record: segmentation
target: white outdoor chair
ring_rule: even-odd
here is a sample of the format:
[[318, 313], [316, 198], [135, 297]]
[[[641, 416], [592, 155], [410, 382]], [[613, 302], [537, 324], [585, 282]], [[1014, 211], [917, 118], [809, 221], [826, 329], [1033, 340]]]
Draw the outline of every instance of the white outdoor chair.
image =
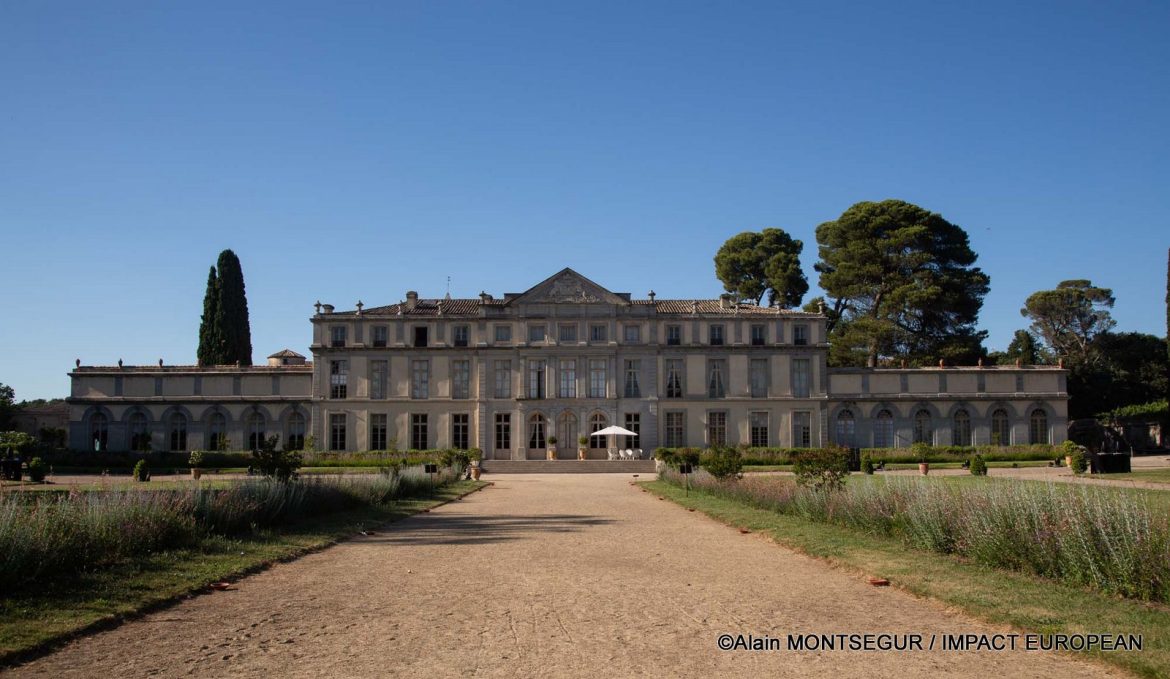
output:
[[644, 453], [643, 449], [639, 448], [635, 448], [637, 449], [633, 449], [633, 459], [643, 459]]
[[617, 450], [613, 448], [607, 449], [607, 460], [619, 460], [619, 455]]
[[621, 452], [621, 460], [628, 460], [633, 459], [633, 452], [628, 449], [623, 449]]

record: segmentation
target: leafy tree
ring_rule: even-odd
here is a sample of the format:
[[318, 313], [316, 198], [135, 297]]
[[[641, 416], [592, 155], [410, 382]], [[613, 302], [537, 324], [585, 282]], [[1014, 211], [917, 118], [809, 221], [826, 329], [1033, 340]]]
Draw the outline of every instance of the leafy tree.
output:
[[199, 332], [199, 342], [197, 352], [197, 360], [199, 365], [214, 365], [226, 363], [227, 357], [217, 332], [219, 285], [216, 269], [213, 265], [209, 271]]
[[1167, 371], [1167, 389], [1165, 394], [1168, 404], [1168, 413], [1170, 413], [1170, 249], [1168, 249], [1167, 280], [1166, 306], [1167, 308], [1167, 333], [1166, 342], [1168, 366]]
[[253, 450], [253, 468], [262, 475], [269, 476], [281, 481], [289, 481], [296, 478], [303, 459], [300, 450], [284, 451], [278, 450], [279, 435], [272, 435], [261, 440], [257, 449]]
[[750, 300], [759, 306], [766, 293], [770, 304], [786, 308], [798, 306], [810, 287], [798, 261], [804, 245], [801, 241], [792, 239], [788, 233], [779, 228], [766, 228], [759, 232], [743, 232], [727, 240], [720, 248], [714, 258], [717, 276], [723, 283], [726, 290], [736, 295], [742, 300]]
[[719, 481], [738, 476], [742, 472], [743, 461], [741, 452], [737, 449], [729, 447], [714, 447], [701, 455], [700, 466]]
[[229, 249], [220, 253], [217, 264], [219, 296], [216, 312], [217, 330], [227, 354], [228, 360], [224, 363], [239, 363], [246, 366], [252, 365], [252, 350], [249, 319], [243, 274], [238, 257]]
[[1146, 403], [1159, 400], [1167, 389], [1167, 358], [1162, 338], [1147, 334], [1132, 332], [1128, 333], [1103, 333], [1095, 337], [1090, 346], [1092, 361], [1066, 364], [1070, 371], [1068, 382], [1070, 416], [1074, 418], [1091, 417], [1099, 413], [1130, 405]]
[[0, 431], [6, 430], [10, 428], [12, 415], [15, 413], [15, 392], [13, 388], [0, 382]]
[[982, 343], [987, 334], [974, 328], [989, 285], [989, 277], [974, 265], [977, 255], [971, 250], [966, 232], [937, 214], [901, 200], [856, 203], [836, 220], [819, 225], [816, 231], [820, 260], [815, 267], [820, 274], [819, 286], [828, 293], [827, 314], [833, 339], [831, 360], [834, 364], [876, 366], [881, 359], [900, 357], [916, 363], [932, 363], [939, 359], [969, 363], [983, 354]]
[[1110, 289], [1093, 286], [1090, 280], [1079, 279], [1063, 281], [1053, 290], [1038, 291], [1028, 297], [1020, 314], [1032, 320], [1031, 330], [1057, 355], [1076, 365], [1091, 363], [1095, 359], [1091, 350], [1093, 341], [1097, 336], [1108, 331], [1116, 325], [1109, 311], [1116, 302]]
[[1015, 332], [1012, 340], [1009, 344], [1006, 351], [1000, 352], [994, 352], [988, 355], [996, 363], [1003, 365], [1013, 365], [1018, 361], [1024, 365], [1041, 365], [1050, 363], [1050, 357], [1046, 349], [1040, 345], [1035, 336], [1027, 330], [1020, 329]]

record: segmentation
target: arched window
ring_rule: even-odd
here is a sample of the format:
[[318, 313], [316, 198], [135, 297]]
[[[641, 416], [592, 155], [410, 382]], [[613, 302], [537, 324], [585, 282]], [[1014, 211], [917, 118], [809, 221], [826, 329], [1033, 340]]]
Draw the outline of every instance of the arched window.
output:
[[1007, 413], [1004, 409], [1000, 408], [993, 411], [991, 418], [991, 444], [997, 446], [1007, 446], [1011, 445], [1011, 440], [1010, 421]]
[[247, 422], [248, 445], [250, 450], [257, 450], [261, 448], [265, 439], [265, 419], [262, 413], [258, 411], [253, 411], [249, 416]]
[[209, 450], [227, 450], [228, 446], [228, 442], [226, 436], [226, 417], [221, 413], [213, 413], [208, 419], [208, 423], [206, 433], [205, 447]]
[[129, 441], [131, 450], [140, 452], [149, 451], [151, 442], [147, 418], [145, 414], [141, 412], [135, 412], [130, 417], [128, 421], [128, 426], [130, 437]]
[[1029, 441], [1032, 444], [1046, 444], [1050, 442], [1049, 435], [1047, 414], [1044, 410], [1037, 408], [1030, 414]]
[[873, 436], [875, 448], [890, 448], [894, 447], [894, 433], [893, 416], [890, 410], [884, 409], [878, 413]]
[[535, 413], [529, 419], [529, 429], [530, 433], [529, 440], [529, 449], [546, 449], [546, 435], [547, 421], [544, 415], [540, 413]]
[[304, 415], [298, 412], [294, 412], [289, 415], [287, 423], [286, 450], [300, 450], [304, 448], [305, 439], [306, 421]]
[[855, 419], [852, 411], [847, 409], [841, 411], [838, 415], [836, 421], [836, 441], [839, 445], [851, 448], [855, 446]]
[[560, 415], [557, 422], [557, 436], [562, 448], [566, 450], [575, 450], [577, 446], [577, 428], [578, 422], [577, 418], [573, 413], [565, 412]]
[[91, 442], [93, 450], [98, 451], [106, 451], [108, 443], [108, 429], [109, 419], [102, 413], [94, 413], [90, 419]]
[[914, 420], [913, 442], [933, 445], [934, 439], [934, 433], [931, 413], [926, 409], [920, 409], [915, 413]]
[[181, 413], [175, 412], [170, 417], [168, 421], [168, 428], [169, 450], [175, 452], [187, 450], [187, 417]]
[[600, 413], [594, 413], [590, 419], [590, 430], [591, 434], [589, 444], [589, 447], [593, 449], [605, 449], [607, 446], [606, 437], [594, 435], [591, 433], [598, 431], [607, 427], [607, 419], [605, 415]]
[[952, 444], [956, 446], [971, 446], [971, 421], [969, 413], [964, 409], [960, 409], [953, 415], [952, 432]]

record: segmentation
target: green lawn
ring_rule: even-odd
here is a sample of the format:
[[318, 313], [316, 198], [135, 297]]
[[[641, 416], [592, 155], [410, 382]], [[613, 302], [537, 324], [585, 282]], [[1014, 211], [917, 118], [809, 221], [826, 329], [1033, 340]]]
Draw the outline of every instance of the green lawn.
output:
[[1170, 484], [1170, 468], [1165, 469], [1158, 469], [1140, 470], [1129, 473], [1099, 475], [1103, 479], [1115, 479], [1134, 480], [1158, 483], [1163, 483]]
[[[1018, 467], [1046, 467], [1049, 461], [1036, 461], [1002, 462], [1004, 461], [987, 462], [988, 468], [1010, 468], [1014, 465]], [[743, 472], [761, 472], [784, 471], [789, 472], [793, 469], [791, 465], [744, 465]], [[958, 469], [962, 467], [962, 462], [930, 462], [930, 469]], [[885, 470], [897, 470], [916, 469], [918, 463], [886, 463]]]
[[[682, 489], [659, 480], [640, 484], [650, 490], [681, 505], [694, 508], [728, 525], [743, 527], [768, 536], [783, 545], [860, 574], [888, 578], [893, 585], [920, 596], [933, 598], [984, 620], [1038, 633], [1077, 632], [1131, 633], [1142, 634], [1145, 646], [1142, 652], [1117, 652], [1092, 654], [1106, 662], [1147, 677], [1170, 677], [1170, 607], [1118, 598], [1019, 573], [979, 566], [953, 557], [908, 549], [903, 542], [751, 507], [694, 490], [687, 497]], [[979, 482], [997, 482], [987, 479], [972, 479]]]
[[433, 497], [400, 501], [386, 506], [339, 513], [305, 521], [279, 530], [238, 539], [215, 537], [207, 539], [197, 548], [168, 551], [134, 559], [103, 571], [36, 584], [25, 593], [0, 600], [0, 667], [41, 653], [63, 640], [113, 624], [146, 611], [164, 607], [192, 593], [206, 592], [208, 583], [234, 579], [281, 561], [287, 561], [352, 536], [359, 530], [394, 521], [482, 488], [486, 482], [460, 481], [439, 489]]

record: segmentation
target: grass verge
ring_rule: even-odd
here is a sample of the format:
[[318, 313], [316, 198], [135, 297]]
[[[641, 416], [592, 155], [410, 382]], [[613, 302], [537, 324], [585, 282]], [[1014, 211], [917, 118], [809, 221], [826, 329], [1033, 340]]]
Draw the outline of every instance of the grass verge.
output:
[[324, 548], [354, 535], [359, 530], [394, 521], [461, 497], [489, 485], [485, 482], [459, 481], [438, 489], [431, 497], [398, 500], [391, 504], [332, 514], [302, 521], [287, 527], [237, 539], [210, 537], [193, 548], [163, 551], [128, 560], [101, 571], [37, 583], [21, 593], [0, 599], [0, 668], [43, 655], [65, 641], [87, 633], [114, 626], [145, 613], [165, 607], [194, 594], [206, 592], [208, 583], [236, 579]]
[[780, 544], [837, 566], [869, 575], [887, 578], [896, 586], [913, 594], [938, 600], [991, 623], [1006, 624], [1024, 631], [1043, 633], [1130, 633], [1143, 635], [1144, 651], [1085, 654], [1144, 677], [1170, 677], [1170, 607], [1115, 597], [1023, 574], [985, 567], [949, 556], [908, 549], [903, 542], [756, 508], [694, 490], [687, 496], [682, 489], [661, 481], [644, 482], [642, 486], [678, 504], [701, 511], [718, 521], [767, 535]]

